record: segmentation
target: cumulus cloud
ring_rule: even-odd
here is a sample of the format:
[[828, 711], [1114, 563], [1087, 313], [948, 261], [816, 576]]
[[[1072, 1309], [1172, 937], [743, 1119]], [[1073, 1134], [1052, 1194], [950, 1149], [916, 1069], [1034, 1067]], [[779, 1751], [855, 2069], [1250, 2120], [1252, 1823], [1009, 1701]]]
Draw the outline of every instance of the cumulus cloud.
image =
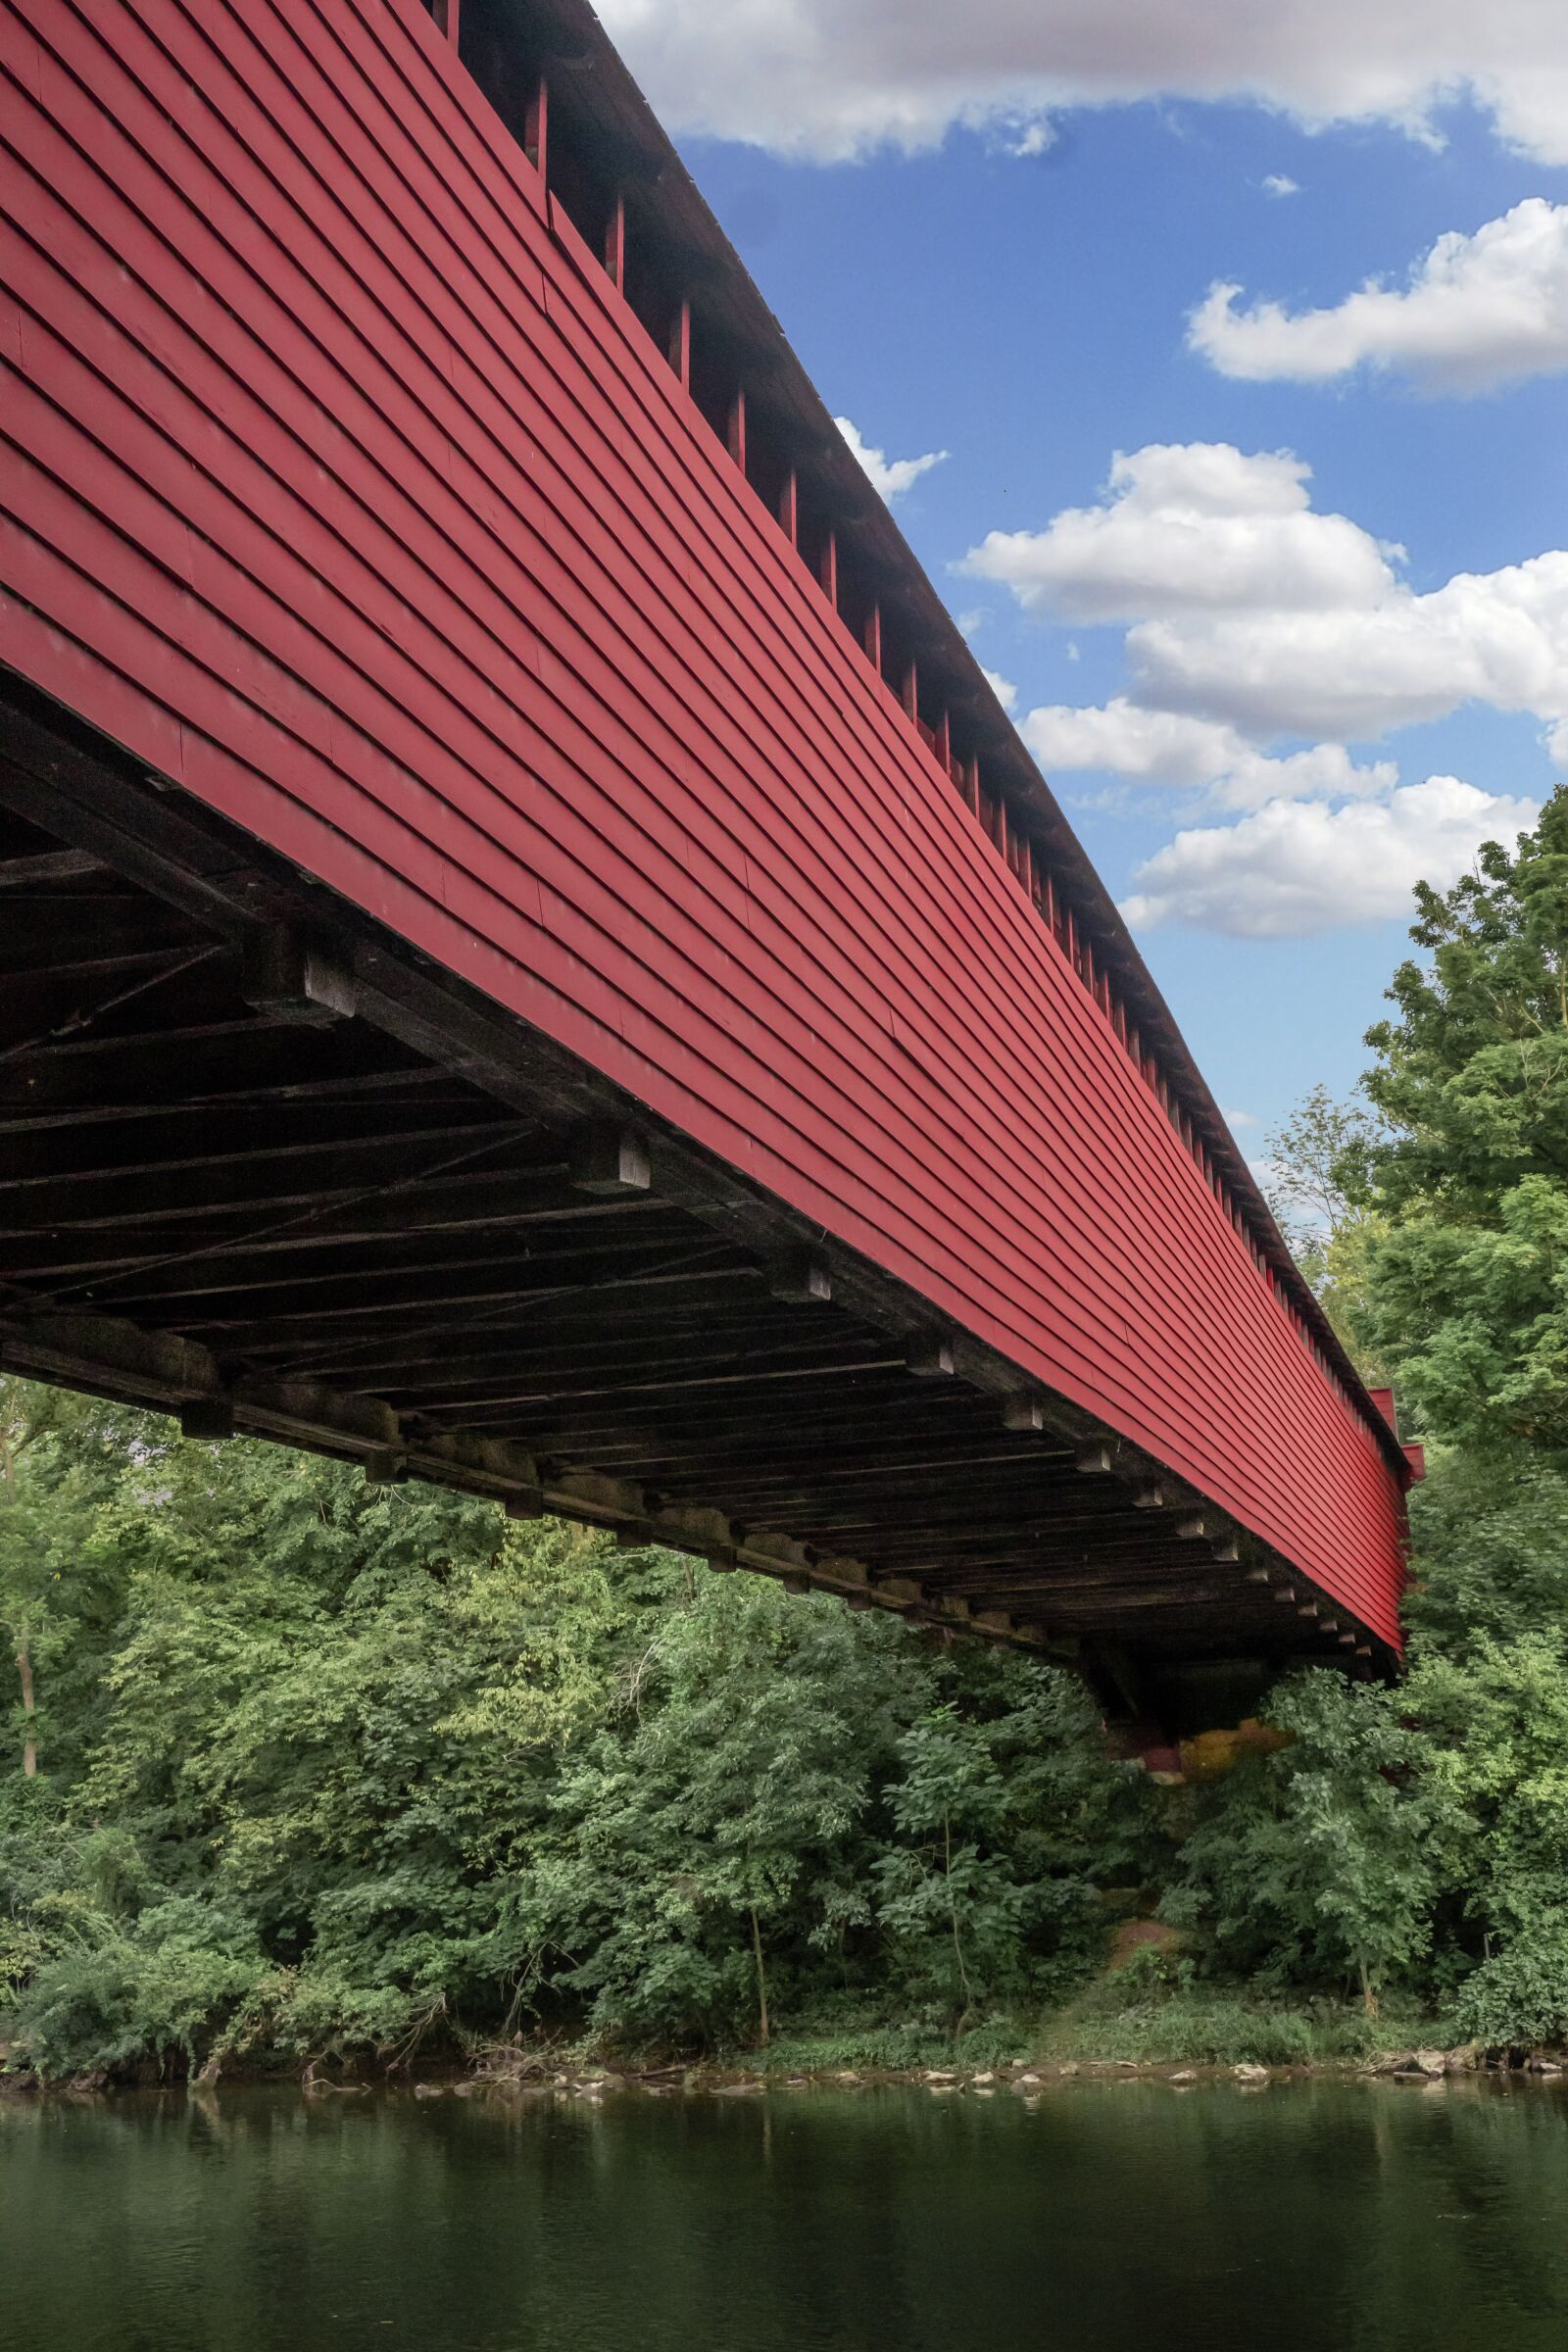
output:
[[889, 504], [913, 486], [916, 481], [949, 456], [946, 450], [931, 452], [913, 458], [889, 460], [883, 450], [868, 445], [851, 419], [837, 416], [834, 422], [878, 494]]
[[1144, 615], [1227, 611], [1262, 604], [1273, 610], [1309, 611], [1374, 603], [1396, 586], [1390, 560], [1402, 551], [1384, 547], [1345, 516], [1314, 513], [1306, 486], [1311, 469], [1289, 452], [1247, 456], [1229, 444], [1152, 445], [1114, 458], [1103, 498], [1097, 507], [1064, 510], [1042, 531], [992, 532], [964, 561], [967, 572], [1006, 585], [1025, 608], [1054, 617], [1089, 623], [1135, 620]]
[[1402, 288], [1373, 279], [1333, 307], [1293, 313], [1273, 301], [1240, 307], [1243, 290], [1235, 284], [1217, 283], [1190, 319], [1189, 344], [1224, 375], [1251, 380], [1327, 381], [1363, 366], [1403, 375], [1428, 391], [1475, 394], [1513, 380], [1568, 369], [1568, 207], [1531, 197], [1469, 235], [1448, 231], [1414, 265]]
[[1489, 573], [1459, 573], [1429, 593], [1415, 593], [1395, 568], [1402, 551], [1379, 541], [1348, 517], [1310, 509], [1307, 468], [1287, 452], [1248, 456], [1228, 445], [1154, 446], [1115, 459], [1106, 497], [1098, 508], [1065, 510], [1039, 532], [992, 533], [966, 560], [968, 568], [1005, 583], [1024, 607], [1054, 617], [1126, 622], [1131, 700], [1142, 708], [1212, 720], [1258, 741], [1297, 735], [1335, 745], [1375, 738], [1403, 725], [1436, 719], [1470, 702], [1542, 718], [1553, 757], [1568, 760], [1568, 551], [1554, 550]]
[[1470, 866], [1483, 840], [1510, 837], [1533, 823], [1539, 811], [1529, 801], [1493, 795], [1455, 777], [1438, 775], [1396, 790], [1384, 801], [1351, 803], [1339, 808], [1301, 801], [1277, 801], [1231, 825], [1184, 830], [1144, 864], [1121, 910], [1130, 924], [1145, 931], [1177, 923], [1245, 938], [1300, 937], [1330, 929], [1397, 917], [1407, 911], [1414, 883], [1420, 878], [1446, 889]]
[[1552, 754], [1568, 762], [1568, 550], [1483, 574], [1461, 574], [1420, 595], [1399, 576], [1397, 551], [1345, 516], [1311, 509], [1308, 468], [1287, 451], [1249, 456], [1228, 445], [1156, 445], [1117, 458], [1101, 504], [1060, 513], [1041, 531], [991, 535], [968, 559], [970, 568], [1005, 582], [1022, 606], [1051, 616], [1125, 621], [1130, 690], [1097, 707], [1038, 706], [1019, 720], [1020, 731], [1047, 772], [1093, 771], [1139, 783], [1189, 789], [1238, 821], [1188, 825], [1139, 869], [1123, 913], [1145, 930], [1175, 922], [1244, 937], [1300, 936], [1405, 913], [1416, 879], [1446, 888], [1471, 863], [1481, 841], [1521, 831], [1538, 813], [1530, 801], [1487, 792], [1448, 774], [1402, 786], [1391, 760], [1358, 764], [1346, 747], [1472, 702], [1540, 717]]
[[1553, 551], [1494, 572], [1460, 574], [1424, 596], [1395, 584], [1380, 596], [1320, 612], [1261, 610], [1145, 621], [1128, 632], [1127, 649], [1137, 700], [1229, 721], [1252, 735], [1300, 734], [1365, 741], [1404, 725], [1437, 719], [1473, 701], [1505, 711], [1533, 712], [1546, 722], [1548, 745], [1560, 759], [1568, 746], [1568, 552]]
[[1263, 191], [1270, 196], [1277, 199], [1287, 198], [1300, 192], [1299, 183], [1288, 175], [1281, 173], [1272, 173], [1265, 176], [1261, 183]]
[[1023, 154], [1037, 150], [1056, 110], [1167, 97], [1259, 101], [1310, 123], [1383, 121], [1431, 138], [1434, 109], [1467, 92], [1492, 113], [1502, 138], [1546, 163], [1568, 163], [1568, 12], [1538, 0], [1317, 0], [1312, 8], [1215, 0], [1200, 8], [1172, 8], [1167, 0], [971, 0], [960, 10], [946, 0], [601, 0], [600, 14], [664, 121], [676, 131], [714, 134], [818, 160], [851, 158], [889, 144], [912, 151], [935, 144], [956, 123], [991, 129]]
[[982, 673], [1004, 710], [1009, 713], [1016, 708], [1017, 690], [1013, 682], [998, 672], [982, 665]]
[[1283, 796], [1336, 800], [1384, 794], [1397, 782], [1397, 768], [1389, 760], [1358, 767], [1341, 743], [1323, 743], [1284, 756], [1271, 756], [1246, 740], [1234, 727], [1196, 716], [1148, 709], [1120, 697], [1099, 708], [1036, 707], [1019, 721], [1019, 731], [1048, 775], [1093, 770], [1147, 784], [1200, 790], [1215, 808], [1251, 808]]

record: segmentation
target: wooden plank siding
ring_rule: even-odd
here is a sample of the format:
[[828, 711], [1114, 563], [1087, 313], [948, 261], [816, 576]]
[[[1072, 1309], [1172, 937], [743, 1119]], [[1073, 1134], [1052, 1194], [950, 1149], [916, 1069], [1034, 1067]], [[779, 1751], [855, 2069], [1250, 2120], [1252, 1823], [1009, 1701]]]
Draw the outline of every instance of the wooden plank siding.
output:
[[734, 1168], [1179, 1474], [1395, 1645], [1403, 1538], [1401, 1484], [1374, 1408], [1314, 1348], [1298, 1311], [1166, 1114], [1156, 1077], [1037, 907], [1039, 849], [1008, 864], [933, 742], [874, 667], [794, 539], [752, 486], [620, 290], [416, 0], [0, 0], [0, 659], [146, 762], [564, 1047]]

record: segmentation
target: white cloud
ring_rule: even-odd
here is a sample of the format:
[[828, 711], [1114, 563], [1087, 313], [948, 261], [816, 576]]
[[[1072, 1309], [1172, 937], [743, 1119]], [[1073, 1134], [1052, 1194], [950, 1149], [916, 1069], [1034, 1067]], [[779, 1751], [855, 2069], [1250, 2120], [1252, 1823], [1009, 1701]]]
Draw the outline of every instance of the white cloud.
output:
[[1396, 790], [1386, 801], [1353, 803], [1338, 808], [1298, 801], [1277, 801], [1230, 826], [1184, 830], [1143, 865], [1121, 909], [1129, 924], [1147, 931], [1171, 922], [1246, 938], [1295, 937], [1404, 915], [1418, 878], [1448, 888], [1471, 863], [1482, 841], [1508, 837], [1533, 823], [1539, 811], [1531, 802], [1493, 795], [1448, 775]]
[[838, 416], [834, 421], [876, 491], [888, 503], [906, 492], [923, 475], [946, 459], [949, 454], [946, 450], [932, 452], [913, 458], [889, 460], [885, 452], [866, 443], [851, 419]]
[[1384, 794], [1397, 782], [1397, 769], [1389, 761], [1358, 767], [1341, 743], [1323, 743], [1284, 756], [1270, 756], [1250, 743], [1233, 726], [1192, 715], [1148, 709], [1119, 697], [1100, 708], [1037, 707], [1019, 720], [1019, 731], [1048, 776], [1068, 772], [1102, 772], [1144, 783], [1202, 790], [1214, 808], [1252, 808], [1279, 797], [1340, 799]]
[[[1393, 761], [1357, 765], [1346, 746], [1472, 702], [1541, 717], [1553, 753], [1568, 761], [1568, 550], [1486, 574], [1460, 574], [1424, 595], [1402, 582], [1389, 548], [1347, 517], [1311, 510], [1307, 468], [1288, 452], [1249, 456], [1224, 444], [1152, 447], [1116, 459], [1102, 505], [1063, 511], [1041, 531], [992, 535], [968, 558], [968, 567], [1004, 581], [1023, 606], [1052, 615], [1126, 620], [1131, 691], [1097, 707], [1037, 706], [1019, 720], [1020, 732], [1048, 772], [1076, 771], [1190, 790], [1238, 821], [1186, 827], [1140, 867], [1122, 912], [1145, 930], [1175, 922], [1243, 937], [1299, 936], [1406, 914], [1417, 879], [1446, 888], [1471, 862], [1482, 840], [1513, 834], [1534, 821], [1536, 806], [1443, 774], [1402, 786]], [[1290, 736], [1309, 739], [1304, 749], [1267, 749]]]
[[1568, 761], [1568, 550], [1553, 550], [1490, 573], [1461, 573], [1423, 595], [1407, 587], [1394, 567], [1402, 551], [1380, 542], [1347, 516], [1310, 510], [1307, 468], [1288, 452], [1248, 456], [1228, 445], [1154, 446], [1115, 459], [1106, 499], [1098, 508], [1065, 510], [1039, 532], [992, 533], [966, 560], [966, 568], [1004, 582], [1025, 608], [1059, 618], [1126, 621], [1132, 703], [1145, 709], [1213, 720], [1258, 742], [1295, 735], [1333, 745], [1372, 739], [1399, 726], [1436, 719], [1470, 702], [1541, 718], [1552, 756]]
[[1272, 173], [1265, 176], [1261, 183], [1263, 191], [1270, 196], [1277, 199], [1287, 198], [1300, 192], [1300, 184], [1289, 175], [1281, 173]]
[[1414, 265], [1402, 289], [1372, 280], [1334, 307], [1294, 313], [1271, 301], [1240, 309], [1241, 287], [1218, 283], [1190, 318], [1189, 344], [1224, 375], [1251, 380], [1325, 381], [1364, 366], [1404, 375], [1428, 390], [1478, 394], [1509, 381], [1568, 369], [1568, 206], [1531, 197], [1469, 235], [1448, 231]]
[[1491, 573], [1459, 574], [1425, 596], [1394, 584], [1380, 596], [1318, 612], [1259, 610], [1144, 621], [1130, 631], [1126, 642], [1137, 700], [1228, 721], [1254, 735], [1298, 734], [1366, 741], [1402, 725], [1437, 719], [1471, 702], [1541, 716], [1557, 757], [1568, 755], [1568, 554], [1553, 551]]
[[1401, 551], [1385, 548], [1344, 515], [1314, 514], [1305, 485], [1311, 469], [1288, 452], [1246, 456], [1229, 444], [1149, 445], [1113, 461], [1104, 497], [1097, 508], [1063, 510], [1043, 531], [992, 532], [964, 561], [965, 571], [1006, 585], [1027, 609], [1059, 618], [1092, 623], [1253, 607], [1305, 612], [1373, 603], [1396, 585], [1389, 559]]
[[1222, 1108], [1221, 1115], [1231, 1129], [1255, 1127], [1259, 1123], [1256, 1115], [1247, 1111]]
[[889, 143], [911, 151], [937, 143], [955, 123], [990, 127], [1025, 154], [1059, 109], [1173, 96], [1203, 100], [1250, 100], [1281, 109], [1307, 123], [1383, 121], [1431, 138], [1433, 109], [1467, 92], [1492, 113], [1503, 138], [1546, 163], [1568, 163], [1568, 13], [1546, 0], [1322, 0], [1309, 7], [1229, 0], [1177, 9], [1166, 0], [602, 0], [601, 15], [662, 117], [676, 132], [708, 132], [793, 154], [840, 160]]
[[1014, 684], [1000, 673], [982, 665], [982, 673], [1004, 710], [1009, 713], [1014, 710], [1017, 698], [1017, 690]]

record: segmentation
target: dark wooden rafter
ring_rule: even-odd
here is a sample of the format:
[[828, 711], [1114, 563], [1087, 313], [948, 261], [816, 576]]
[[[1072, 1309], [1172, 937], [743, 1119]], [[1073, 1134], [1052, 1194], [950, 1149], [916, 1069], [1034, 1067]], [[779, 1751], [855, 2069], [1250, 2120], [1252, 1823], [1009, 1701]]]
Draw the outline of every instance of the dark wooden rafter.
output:
[[0, 757], [0, 1356], [7, 1369], [174, 1411], [194, 1437], [251, 1432], [360, 1461], [374, 1479], [419, 1477], [494, 1497], [521, 1516], [544, 1508], [977, 1637], [1067, 1651], [1106, 1639], [1153, 1653], [1345, 1657], [1346, 1615], [1169, 1473], [965, 1333], [933, 1322], [929, 1305], [617, 1095], [612, 1086], [15, 688]]

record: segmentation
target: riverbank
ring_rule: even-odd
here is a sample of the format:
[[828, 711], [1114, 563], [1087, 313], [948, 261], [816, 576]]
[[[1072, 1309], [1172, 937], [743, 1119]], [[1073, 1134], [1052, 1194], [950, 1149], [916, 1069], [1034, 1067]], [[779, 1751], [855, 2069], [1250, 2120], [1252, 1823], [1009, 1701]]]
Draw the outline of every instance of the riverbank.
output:
[[1267, 2009], [1233, 1999], [1186, 1999], [1121, 2012], [1118, 2018], [1057, 2017], [1030, 2035], [994, 2024], [954, 2039], [916, 2028], [880, 2028], [780, 2037], [765, 2049], [634, 2057], [591, 2051], [579, 2042], [509, 2040], [470, 2051], [388, 2061], [371, 2053], [324, 2055], [286, 2067], [234, 2058], [210, 2062], [188, 2082], [177, 2071], [100, 2070], [45, 2080], [24, 2069], [0, 2072], [0, 2096], [80, 2098], [147, 2088], [187, 2088], [199, 2094], [231, 2087], [296, 2084], [307, 2100], [360, 2097], [373, 2090], [404, 2090], [416, 2097], [600, 2097], [622, 2090], [664, 2095], [744, 2096], [781, 2088], [904, 2086], [943, 2095], [1039, 2094], [1069, 2082], [1140, 2080], [1176, 2085], [1225, 2082], [1253, 2086], [1294, 2079], [1381, 2078], [1417, 2084], [1493, 2075], [1550, 2082], [1568, 2074], [1568, 2050], [1557, 2047], [1488, 2048], [1446, 2037], [1432, 2019], [1369, 2018], [1357, 2011]]
[[[451, 2020], [435, 2020], [422, 2042], [387, 2045], [327, 2030], [313, 2051], [287, 2051], [267, 2040], [236, 2043], [208, 2056], [196, 2081], [297, 2082], [325, 2097], [337, 2085], [417, 2080], [453, 2091], [466, 2082], [529, 2091], [542, 2084], [688, 2082], [720, 2087], [794, 2082], [969, 2084], [981, 2089], [1120, 2075], [1195, 2079], [1398, 2072], [1406, 2062], [1429, 2078], [1501, 2063], [1561, 2065], [1561, 2053], [1528, 2047], [1487, 2049], [1421, 2005], [1392, 2001], [1370, 2014], [1360, 2000], [1322, 1996], [1286, 2003], [1246, 1985], [1203, 1980], [1151, 1952], [1098, 1974], [1069, 2000], [1039, 2012], [999, 2012], [954, 2032], [934, 2023], [896, 2021], [845, 2005], [786, 2024], [765, 2046], [738, 2041], [698, 2050], [678, 2042], [627, 2045], [587, 2036], [571, 2025], [494, 2040], [465, 2036]], [[176, 2054], [159, 2064], [143, 2055], [109, 2070], [42, 2071], [75, 2091], [178, 2082], [185, 2072]], [[0, 2084], [16, 2082], [22, 2046], [8, 2048], [0, 2029]]]
[[225, 2093], [294, 2088], [308, 2105], [403, 2095], [415, 2100], [572, 2101], [595, 2103], [625, 2097], [737, 2099], [786, 2092], [901, 2090], [922, 2092], [934, 2098], [1037, 2100], [1071, 2086], [1140, 2082], [1178, 2090], [1226, 2084], [1250, 2092], [1301, 2082], [1380, 2081], [1414, 2089], [1458, 2088], [1505, 2080], [1542, 2090], [1568, 2086], [1568, 2051], [1494, 2052], [1428, 2047], [1397, 2051], [1378, 2060], [1303, 2062], [1272, 2066], [1254, 2062], [1189, 2064], [1128, 2060], [1052, 2060], [990, 2068], [821, 2068], [792, 2072], [772, 2065], [674, 2064], [645, 2068], [560, 2064], [558, 2054], [510, 2052], [506, 2061], [417, 2075], [330, 2073], [318, 2068], [289, 2079], [239, 2070], [198, 2082], [132, 2082], [97, 2074], [45, 2082], [26, 2075], [0, 2076], [0, 2099], [72, 2103], [141, 2096], [152, 2090], [208, 2100]]

